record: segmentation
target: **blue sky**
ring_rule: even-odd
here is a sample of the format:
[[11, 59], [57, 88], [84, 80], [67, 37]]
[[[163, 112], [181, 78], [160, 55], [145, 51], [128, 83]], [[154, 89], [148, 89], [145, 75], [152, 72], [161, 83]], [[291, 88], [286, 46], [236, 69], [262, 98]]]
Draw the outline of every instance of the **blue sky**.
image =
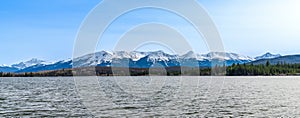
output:
[[[85, 17], [101, 0], [2, 0], [0, 6], [0, 42], [1, 40], [0, 52], [2, 55], [0, 59], [0, 64], [11, 64], [16, 62], [33, 58], [39, 58], [51, 61], [64, 59], [72, 57], [73, 46], [77, 32], [81, 24]], [[300, 53], [300, 49], [298, 43], [300, 40], [300, 20], [299, 7], [300, 1], [296, 0], [238, 0], [197, 0], [208, 12], [214, 21], [221, 35], [224, 45], [226, 51], [240, 53], [245, 55], [254, 56], [260, 55], [267, 52], [286, 54], [293, 54]], [[115, 21], [107, 31], [99, 43], [98, 50], [111, 50], [120, 35], [121, 35], [130, 28], [141, 23], [150, 22], [161, 22], [180, 29], [182, 33], [189, 37], [189, 40], [197, 52], [206, 53], [207, 51], [205, 44], [201, 38], [194, 34], [190, 26], [179, 18], [168, 12], [152, 9], [144, 9], [126, 14]]]

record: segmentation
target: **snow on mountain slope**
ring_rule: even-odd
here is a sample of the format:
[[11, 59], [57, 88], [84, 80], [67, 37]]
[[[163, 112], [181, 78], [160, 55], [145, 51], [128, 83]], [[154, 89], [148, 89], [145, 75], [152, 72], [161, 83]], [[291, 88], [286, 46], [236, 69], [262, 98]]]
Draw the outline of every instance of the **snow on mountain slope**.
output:
[[165, 53], [162, 51], [157, 51], [155, 52], [150, 52], [146, 57], [148, 58], [147, 61], [155, 62], [158, 61], [165, 61], [174, 60], [178, 59], [178, 56], [176, 55], [172, 55]]
[[11, 67], [19, 69], [23, 69], [29, 67], [37, 65], [43, 65], [52, 64], [43, 60], [39, 60], [39, 59], [34, 58], [28, 61], [22, 62], [15, 64], [11, 65]]
[[63, 60], [50, 64], [45, 64], [47, 65], [41, 64], [32, 66], [16, 71], [17, 73], [32, 72], [46, 71], [51, 70], [58, 70], [63, 69], [72, 68], [72, 60], [70, 59], [66, 59], [68, 60]]
[[90, 54], [80, 57], [74, 59], [73, 62], [73, 67], [81, 67], [96, 66], [98, 64], [111, 62], [113, 57], [113, 53], [105, 51], [100, 51], [102, 52], [97, 52], [94, 54]]
[[[100, 66], [107, 67], [111, 66], [122, 67], [127, 67], [142, 68], [153, 67], [153, 65], [161, 65], [166, 67], [179, 66], [201, 67], [206, 67], [211, 66], [212, 62], [216, 60], [219, 62], [223, 60], [226, 64], [228, 66], [234, 63], [247, 63], [256, 60], [248, 56], [245, 56], [234, 53], [215, 52], [211, 52], [207, 54], [200, 54], [190, 51], [185, 54], [181, 55], [175, 55], [164, 53], [163, 51], [145, 52], [141, 52], [135, 51], [131, 52], [121, 51], [110, 52], [106, 51], [102, 51], [90, 54], [79, 57], [72, 60], [70, 59], [59, 61], [53, 63], [49, 63], [45, 61], [37, 59], [34, 59], [9, 66], [3, 64], [1, 69], [3, 72], [7, 71], [11, 72], [15, 71], [16, 72], [35, 72], [49, 70], [55, 70], [67, 68], [78, 67], [89, 67]], [[255, 59], [278, 57], [280, 55], [266, 54]]]
[[201, 56], [208, 58], [207, 59], [213, 60], [212, 59], [227, 60], [242, 60], [253, 61], [254, 59], [248, 56], [240, 55], [235, 53], [231, 53], [217, 52], [211, 52], [209, 53]]
[[147, 58], [147, 61], [155, 62], [158, 61], [167, 61], [172, 59], [176, 59], [179, 58], [175, 55], [170, 55], [165, 53], [161, 51], [151, 52], [138, 52], [136, 51], [132, 52], [118, 51], [114, 52], [100, 51], [101, 52], [97, 52], [94, 54], [90, 54], [77, 58], [74, 59], [73, 64], [74, 67], [84, 67], [100, 65], [111, 65], [108, 63], [112, 63], [114, 60], [114, 65], [117, 65], [117, 60], [129, 60], [137, 62], [143, 58]]
[[199, 61], [209, 60], [207, 59], [209, 58], [203, 55], [197, 54], [195, 52], [191, 51], [190, 51], [185, 54], [179, 57], [182, 59], [195, 59]]
[[44, 67], [46, 65], [52, 64], [54, 63], [50, 63], [43, 60], [38, 60], [40, 59], [33, 58], [33, 59], [23, 62], [15, 63], [17, 64], [8, 65], [2, 64], [0, 67], [0, 72], [16, 72], [20, 70], [35, 66]]
[[1, 64], [0, 67], [9, 67], [9, 65], [3, 64]]
[[74, 67], [80, 67], [97, 66], [95, 65], [102, 66], [111, 66], [111, 62], [112, 63], [116, 66], [125, 64], [121, 64], [127, 61], [126, 60], [132, 61], [132, 64], [139, 64], [141, 67], [141, 64], [145, 64], [150, 65], [148, 64], [162, 63], [165, 65], [172, 65], [172, 63], [176, 63], [175, 66], [181, 60], [194, 60], [199, 61], [208, 62], [212, 60], [221, 60], [228, 61], [229, 65], [233, 63], [245, 63], [253, 61], [254, 59], [250, 57], [232, 53], [213, 52], [206, 54], [197, 54], [191, 51], [185, 54], [180, 56], [178, 55], [173, 55], [162, 52], [164, 51], [146, 52], [136, 52], [138, 51], [130, 52], [120, 51], [112, 52], [103, 51], [99, 52], [94, 53], [96, 54], [91, 54], [87, 55], [74, 59], [73, 64], [74, 62]]
[[147, 52], [139, 52], [135, 51], [130, 53], [131, 57], [131, 58], [133, 61], [137, 61], [141, 59], [142, 58], [146, 57], [148, 54]]
[[281, 55], [279, 54], [273, 54], [269, 52], [261, 56], [259, 56], [255, 58], [256, 60], [267, 59], [271, 59], [281, 57]]

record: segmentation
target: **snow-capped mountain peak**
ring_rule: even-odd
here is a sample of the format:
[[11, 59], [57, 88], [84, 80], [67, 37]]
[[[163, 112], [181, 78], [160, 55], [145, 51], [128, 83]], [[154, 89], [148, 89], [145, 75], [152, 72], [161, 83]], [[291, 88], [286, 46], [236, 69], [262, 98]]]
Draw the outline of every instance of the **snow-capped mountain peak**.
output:
[[211, 60], [212, 59], [227, 60], [246, 60], [253, 61], [254, 59], [248, 56], [241, 55], [234, 53], [218, 52], [210, 52], [210, 53], [202, 55], [203, 57], [207, 57], [206, 58]]
[[281, 57], [281, 55], [279, 54], [273, 54], [269, 52], [267, 52], [267, 53], [261, 56], [259, 56], [255, 58], [256, 60], [267, 59], [271, 59]]
[[130, 53], [131, 57], [131, 58], [133, 61], [137, 61], [141, 59], [142, 58], [146, 57], [148, 54], [149, 53], [144, 52], [140, 52], [134, 51]]
[[180, 57], [180, 58], [185, 59], [195, 59], [201, 61], [202, 61], [206, 59], [207, 61], [208, 57], [207, 56], [198, 54], [192, 51], [190, 51], [185, 54], [181, 56]]
[[22, 62], [15, 64], [11, 65], [11, 67], [15, 68], [22, 69], [32, 66], [43, 64], [46, 65], [47, 64], [51, 64], [43, 60], [38, 60], [40, 59], [33, 58], [33, 59], [23, 62]]
[[211, 52], [206, 54], [202, 54], [196, 53], [192, 51], [185, 53], [187, 54], [179, 55], [166, 53], [162, 51], [147, 52], [131, 51], [133, 52], [121, 51], [116, 51], [112, 52], [104, 51], [100, 51], [73, 59], [63, 60], [51, 63], [41, 60], [35, 58], [30, 60], [11, 65], [0, 65], [0, 71], [7, 72], [35, 72], [47, 70], [53, 70], [76, 67], [95, 67], [93, 66], [108, 67], [112, 66], [123, 67], [146, 68], [155, 65], [153, 64], [158, 64], [162, 65], [166, 67], [178, 66], [195, 67], [199, 66], [202, 67], [206, 67], [211, 66], [212, 62], [216, 60], [219, 61], [225, 61], [226, 65], [230, 65], [234, 63], [248, 63], [256, 60], [263, 59], [270, 59], [282, 56], [280, 55], [276, 55], [269, 53], [263, 55], [255, 58], [255, 59], [248, 56], [245, 56], [234, 53], [220, 52]]
[[147, 55], [148, 57], [148, 61], [153, 61], [151, 62], [158, 61], [168, 61], [173, 59], [177, 59], [179, 57], [176, 55], [172, 55], [165, 53], [162, 51], [154, 51], [156, 52], [151, 52]]
[[1, 64], [0, 67], [9, 67], [9, 65], [3, 64]]
[[[222, 60], [230, 62], [229, 64], [236, 62], [237, 63], [246, 63], [254, 60], [253, 58], [233, 53], [217, 52], [213, 52], [206, 54], [199, 54], [192, 51], [188, 52], [187, 53], [183, 55], [169, 54], [162, 51], [146, 52], [133, 51], [131, 52], [122, 51], [108, 52], [104, 51], [100, 51], [93, 54], [86, 55], [75, 59], [73, 61], [73, 67], [78, 67], [101, 66], [111, 66], [111, 63], [115, 63], [113, 64], [119, 66], [126, 62], [125, 60], [129, 59], [129, 60], [133, 62], [131, 64], [162, 63], [179, 63], [180, 60], [185, 61], [192, 59], [190, 60], [195, 60], [203, 62], [208, 62], [214, 60]], [[195, 65], [189, 65], [192, 66], [197, 66]]]

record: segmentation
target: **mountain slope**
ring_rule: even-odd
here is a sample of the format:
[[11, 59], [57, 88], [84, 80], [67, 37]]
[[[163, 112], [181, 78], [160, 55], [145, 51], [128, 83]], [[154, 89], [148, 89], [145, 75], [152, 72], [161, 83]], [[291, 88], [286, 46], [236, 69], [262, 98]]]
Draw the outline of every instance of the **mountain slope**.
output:
[[281, 57], [281, 55], [279, 54], [273, 54], [269, 52], [261, 56], [256, 57], [255, 60], [267, 59], [271, 59]]
[[15, 72], [19, 70], [18, 68], [15, 68], [7, 66], [0, 66], [0, 72]]
[[125, 67], [144, 68], [155, 67], [155, 65], [167, 67], [176, 66], [184, 66], [199, 67], [197, 66], [204, 67], [211, 66], [211, 61], [216, 60], [224, 60], [228, 66], [234, 63], [247, 63], [253, 61], [254, 59], [250, 57], [246, 56], [239, 55], [234, 53], [228, 53], [214, 52], [206, 54], [197, 54], [193, 52], [188, 52], [188, 53], [181, 56], [168, 54], [161, 51], [149, 52], [126, 52], [122, 51], [116, 52], [110, 53], [112, 52], [101, 51], [94, 54], [91, 54], [87, 55], [74, 59], [74, 67], [80, 67], [99, 66], [106, 67], [110, 66], [117, 67]]
[[49, 65], [45, 64], [47, 65], [43, 64], [40, 64], [32, 66], [16, 71], [17, 73], [32, 72], [46, 71], [51, 70], [57, 70], [69, 68], [72, 68], [72, 61], [70, 60], [63, 60], [65, 61], [60, 61], [53, 64], [47, 64]]
[[[175, 67], [179, 66], [192, 67], [210, 67], [216, 64], [225, 64], [221, 62], [225, 62], [228, 67], [234, 63], [248, 63], [252, 62], [255, 64], [262, 64], [266, 62], [266, 58], [270, 60], [271, 58], [272, 63], [283, 62], [288, 62], [292, 63], [296, 62], [300, 62], [300, 58], [298, 61], [298, 56], [292, 57], [287, 56], [286, 58], [280, 57], [276, 57], [279, 55], [274, 55], [270, 53], [264, 55], [256, 58], [260, 60], [256, 60], [248, 56], [245, 56], [234, 53], [215, 52], [211, 52], [206, 54], [198, 54], [194, 52], [190, 51], [185, 54], [181, 55], [175, 55], [164, 53], [163, 51], [145, 52], [140, 52], [136, 51], [132, 52], [119, 51], [113, 52], [104, 51], [100, 51], [93, 54], [84, 55], [84, 56], [76, 58], [73, 60], [68, 59], [68, 60], [59, 61], [54, 63], [48, 63], [42, 60], [34, 59], [9, 66], [5, 67], [0, 65], [0, 72], [15, 72], [19, 73], [28, 72], [35, 72], [53, 70], [57, 70], [69, 68], [90, 67], [121, 67], [140, 68], [163, 67]], [[275, 59], [280, 58], [279, 61]]]
[[33, 58], [33, 59], [23, 62], [22, 62], [15, 64], [11, 65], [11, 67], [19, 69], [23, 69], [29, 67], [37, 65], [44, 64], [44, 65], [49, 64], [49, 63], [43, 60], [38, 60], [40, 59]]
[[286, 56], [283, 56], [271, 59], [265, 59], [257, 60], [250, 63], [257, 65], [258, 64], [266, 64], [267, 61], [271, 62], [269, 63], [273, 65], [279, 63], [294, 64], [299, 64], [300, 62], [300, 55], [290, 55]]
[[5, 65], [1, 65], [0, 68], [0, 72], [16, 72], [23, 69], [34, 66], [39, 65], [43, 65], [52, 64], [45, 61], [34, 58], [32, 59], [24, 62], [20, 62], [15, 64], [9, 65], [11, 66]]

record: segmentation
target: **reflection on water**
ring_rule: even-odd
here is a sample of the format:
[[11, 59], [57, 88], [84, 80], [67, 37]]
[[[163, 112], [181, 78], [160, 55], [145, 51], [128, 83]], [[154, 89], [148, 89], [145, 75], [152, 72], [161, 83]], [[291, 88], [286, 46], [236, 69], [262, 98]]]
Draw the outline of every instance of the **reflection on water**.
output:
[[0, 78], [0, 117], [86, 117], [101, 116], [122, 117], [126, 116], [130, 117], [135, 116], [149, 117], [153, 116], [162, 117], [174, 116], [209, 117], [227, 116], [238, 117], [262, 117], [266, 116], [271, 117], [293, 117], [300, 116], [300, 77], [226, 77], [225, 79], [222, 77], [136, 77], [98, 77], [100, 78], [84, 77], [74, 78], [66, 78], [58, 77], [56, 78]]

